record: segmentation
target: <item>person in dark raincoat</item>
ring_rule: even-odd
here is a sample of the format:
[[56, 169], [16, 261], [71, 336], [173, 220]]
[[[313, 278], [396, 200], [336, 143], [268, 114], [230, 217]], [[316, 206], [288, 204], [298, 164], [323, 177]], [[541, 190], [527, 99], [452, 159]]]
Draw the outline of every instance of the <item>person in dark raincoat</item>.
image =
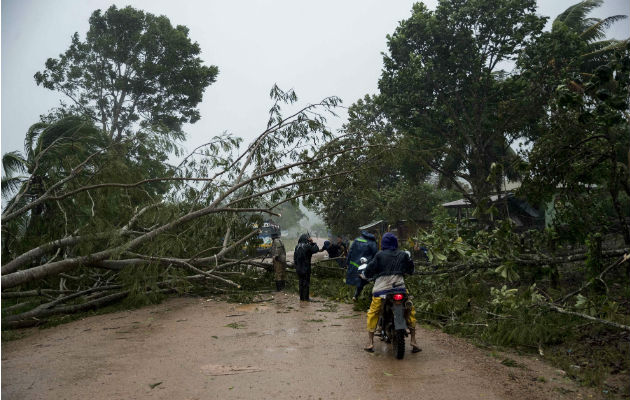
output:
[[329, 259], [334, 259], [338, 264], [340, 268], [343, 268], [345, 263], [345, 259], [341, 257], [346, 257], [347, 250], [343, 242], [342, 238], [338, 236], [335, 244], [329, 241], [325, 241], [323, 246], [322, 251], [327, 251], [328, 253]]
[[319, 251], [319, 247], [308, 234], [302, 234], [299, 238], [298, 243], [294, 251], [294, 264], [299, 280], [299, 285], [300, 301], [310, 301], [309, 293], [310, 287], [311, 263], [311, 256]]
[[354, 240], [350, 248], [346, 262], [347, 267], [346, 276], [346, 283], [356, 287], [353, 298], [356, 302], [364, 287], [369, 282], [360, 277], [358, 269], [361, 264], [359, 260], [363, 257], [370, 261], [378, 251], [378, 247], [375, 236], [369, 232], [363, 231], [360, 236]]

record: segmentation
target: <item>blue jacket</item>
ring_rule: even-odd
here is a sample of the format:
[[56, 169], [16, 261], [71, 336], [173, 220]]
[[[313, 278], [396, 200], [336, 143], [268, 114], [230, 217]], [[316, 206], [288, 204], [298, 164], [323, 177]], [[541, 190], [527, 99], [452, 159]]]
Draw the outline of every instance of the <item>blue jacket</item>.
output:
[[369, 262], [374, 256], [378, 250], [375, 236], [373, 234], [363, 231], [361, 236], [355, 239], [352, 244], [346, 260], [347, 269], [346, 276], [346, 283], [350, 285], [357, 286], [361, 285], [361, 279], [359, 276], [358, 268], [360, 265], [360, 258], [365, 257]]

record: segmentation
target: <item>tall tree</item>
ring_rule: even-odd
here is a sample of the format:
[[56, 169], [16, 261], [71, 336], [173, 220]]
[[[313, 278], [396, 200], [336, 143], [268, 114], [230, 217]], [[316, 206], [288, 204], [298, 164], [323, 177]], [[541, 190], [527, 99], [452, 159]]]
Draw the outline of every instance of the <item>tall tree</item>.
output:
[[581, 72], [591, 72], [600, 65], [606, 62], [606, 59], [613, 55], [615, 49], [622, 49], [624, 45], [623, 41], [606, 38], [606, 29], [615, 23], [628, 17], [624, 15], [613, 15], [602, 19], [588, 16], [591, 11], [603, 4], [603, 0], [584, 0], [568, 8], [554, 19], [552, 27], [552, 32], [556, 32], [565, 28], [576, 34], [581, 42], [585, 45], [585, 51], [579, 55], [580, 66]]
[[529, 163], [523, 189], [526, 194], [533, 199], [549, 201], [556, 195], [558, 205], [564, 204], [555, 216], [559, 225], [569, 227], [568, 232], [575, 238], [582, 239], [594, 231], [619, 226], [626, 242], [630, 242], [630, 232], [626, 223], [628, 187], [628, 151], [630, 147], [628, 129], [628, 66], [628, 41], [606, 40], [605, 28], [626, 17], [617, 15], [601, 19], [588, 17], [589, 12], [603, 3], [598, 0], [586, 0], [571, 6], [555, 19], [551, 31], [543, 34], [522, 53], [517, 63], [522, 84], [527, 88], [533, 101], [530, 125], [526, 132], [529, 144], [523, 154]]
[[[569, 220], [560, 218], [558, 222], [569, 225], [576, 236], [583, 238], [586, 234], [602, 229], [607, 231], [615, 225], [622, 234], [626, 244], [630, 244], [630, 227], [627, 221], [630, 202], [630, 117], [628, 113], [630, 81], [630, 47], [620, 51], [605, 64], [599, 66], [588, 80], [584, 81], [576, 77], [558, 86], [550, 100], [548, 110], [540, 119], [540, 131], [527, 155], [529, 163], [529, 172], [523, 188], [538, 198], [548, 200], [557, 193], [559, 187], [564, 188], [565, 211], [570, 211]], [[599, 211], [602, 196], [611, 206], [611, 212]], [[612, 221], [607, 216], [615, 217]]]
[[[48, 89], [61, 92], [71, 100], [70, 105], [63, 107], [72, 112], [86, 115], [93, 119], [113, 141], [119, 142], [141, 129], [168, 139], [183, 139], [182, 123], [195, 123], [200, 117], [197, 107], [206, 87], [215, 81], [218, 71], [217, 66], [205, 66], [199, 57], [200, 47], [188, 37], [189, 29], [181, 25], [173, 27], [167, 17], [154, 15], [128, 6], [122, 9], [112, 6], [103, 13], [99, 10], [94, 11], [89, 20], [90, 24], [85, 40], [81, 40], [78, 33], [74, 33], [69, 49], [57, 58], [50, 58], [46, 61], [44, 70], [35, 74], [36, 83]], [[168, 150], [170, 144], [167, 139], [164, 144]]]
[[[55, 182], [64, 178], [70, 173], [72, 166], [77, 164], [93, 153], [103, 150], [108, 145], [108, 139], [89, 119], [73, 116], [68, 116], [52, 123], [40, 122], [31, 126], [26, 134], [25, 140], [24, 155], [18, 151], [7, 153], [2, 158], [4, 176], [2, 178], [2, 196], [8, 200], [2, 214], [9, 213], [20, 205], [30, 201], [40, 196]], [[35, 211], [32, 215], [40, 215], [42, 210], [40, 205], [39, 212]]]
[[[512, 81], [500, 69], [504, 62], [513, 60], [529, 39], [541, 33], [545, 19], [535, 15], [536, 2], [532, 0], [472, 0], [441, 0], [433, 13], [422, 3], [415, 4], [410, 18], [401, 22], [392, 35], [388, 37], [388, 52], [384, 57], [384, 68], [379, 84], [385, 112], [399, 132], [416, 139], [417, 144], [430, 153], [427, 163], [467, 197], [477, 208], [488, 209], [488, 197], [496, 186], [489, 178], [494, 164], [502, 164], [505, 171], [513, 159], [509, 147], [521, 134], [523, 115], [521, 107], [528, 100], [522, 86]], [[473, 193], [468, 192], [462, 181], [467, 182]]]
[[[4, 199], [2, 217], [17, 213], [21, 216], [13, 222], [2, 226], [3, 253], [8, 259], [16, 248], [8, 243], [16, 241], [17, 248], [23, 245], [27, 246], [30, 239], [40, 240], [44, 237], [53, 237], [63, 230], [63, 219], [59, 210], [62, 206], [52, 201], [39, 201], [33, 204], [37, 199], [41, 199], [47, 191], [53, 189], [56, 183], [67, 178], [72, 174], [78, 175], [82, 174], [81, 170], [95, 170], [96, 164], [88, 161], [79, 169], [74, 169], [78, 164], [87, 159], [93, 160], [92, 156], [103, 150], [107, 147], [109, 140], [89, 119], [73, 116], [68, 116], [52, 123], [39, 122], [31, 126], [26, 134], [24, 153], [17, 151], [4, 154], [2, 158], [3, 167], [2, 188], [2, 195]], [[28, 213], [19, 211], [31, 206]], [[77, 209], [80, 205], [75, 203], [73, 208]]]
[[[601, 19], [587, 16], [591, 11], [602, 4], [603, 0], [584, 0], [568, 8], [554, 19], [551, 31], [543, 33], [520, 54], [517, 63], [517, 69], [531, 97], [536, 99], [533, 103], [539, 110], [533, 113], [532, 122], [539, 118], [543, 118], [549, 112], [548, 101], [554, 97], [554, 93], [558, 85], [564, 85], [575, 80], [572, 85], [579, 86], [579, 82], [590, 79], [596, 68], [609, 62], [614, 56], [615, 51], [623, 51], [628, 39], [620, 40], [606, 38], [606, 29], [616, 22], [628, 17], [623, 15], [614, 15]], [[531, 140], [544, 131], [533, 129], [528, 132]]]
[[330, 193], [321, 193], [312, 199], [317, 204], [319, 213], [334, 232], [352, 235], [356, 233], [358, 227], [371, 221], [383, 219], [393, 223], [399, 220], [422, 221], [428, 219], [432, 208], [441, 202], [453, 199], [453, 191], [444, 191], [427, 182], [431, 175], [431, 171], [423, 160], [428, 155], [413, 142], [412, 138], [401, 135], [396, 131], [385, 115], [378, 97], [366, 95], [348, 108], [348, 121], [343, 128], [343, 135], [327, 145], [339, 148], [347, 148], [359, 146], [354, 158], [344, 157], [320, 164], [318, 168], [333, 176], [317, 185], [330, 189], [337, 189]]

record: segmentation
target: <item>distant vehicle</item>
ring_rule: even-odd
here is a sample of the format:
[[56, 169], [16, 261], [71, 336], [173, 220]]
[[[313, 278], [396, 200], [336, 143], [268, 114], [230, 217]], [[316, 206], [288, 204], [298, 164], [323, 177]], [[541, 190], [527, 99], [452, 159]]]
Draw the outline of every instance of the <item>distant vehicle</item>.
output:
[[[262, 224], [261, 231], [258, 237], [262, 242], [257, 246], [256, 251], [259, 254], [265, 254], [271, 249], [272, 243], [272, 234], [277, 233], [279, 237], [281, 234], [281, 230], [280, 226], [271, 220], [267, 220]], [[257, 225], [253, 227], [258, 227]]]

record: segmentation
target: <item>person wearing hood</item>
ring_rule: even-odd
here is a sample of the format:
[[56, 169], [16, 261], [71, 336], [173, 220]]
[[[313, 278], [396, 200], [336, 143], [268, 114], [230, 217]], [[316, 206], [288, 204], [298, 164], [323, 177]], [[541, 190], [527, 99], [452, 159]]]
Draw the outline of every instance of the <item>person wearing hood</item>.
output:
[[341, 237], [337, 235], [337, 239], [335, 243], [333, 243], [330, 241], [325, 241], [321, 251], [327, 251], [329, 259], [335, 259], [341, 269], [342, 267], [343, 269], [345, 261], [344, 257], [346, 257], [346, 248]]
[[311, 261], [311, 256], [319, 251], [319, 247], [308, 234], [303, 234], [298, 238], [298, 243], [294, 251], [294, 264], [299, 280], [299, 285], [300, 301], [310, 301], [309, 293], [310, 289]]
[[360, 260], [364, 257], [369, 261], [374, 257], [378, 250], [378, 246], [374, 235], [366, 231], [362, 231], [360, 236], [354, 240], [350, 248], [346, 262], [347, 267], [346, 274], [346, 283], [356, 287], [353, 299], [355, 302], [360, 295], [365, 285], [367, 285], [368, 281], [361, 278], [358, 269], [361, 264]]
[[[404, 275], [411, 275], [414, 271], [414, 264], [408, 252], [398, 250], [398, 239], [393, 233], [389, 232], [382, 237], [381, 244], [382, 250], [377, 253], [368, 264], [364, 272], [366, 278], [376, 278], [372, 292], [372, 301], [369, 309], [367, 313], [367, 328], [369, 341], [364, 350], [370, 352], [374, 352], [374, 335], [383, 302], [381, 296], [384, 296], [394, 290], [398, 291], [405, 288]], [[410, 312], [406, 316], [407, 322], [410, 332], [410, 342], [413, 354], [421, 351], [416, 341], [416, 328], [415, 310], [412, 304]]]

